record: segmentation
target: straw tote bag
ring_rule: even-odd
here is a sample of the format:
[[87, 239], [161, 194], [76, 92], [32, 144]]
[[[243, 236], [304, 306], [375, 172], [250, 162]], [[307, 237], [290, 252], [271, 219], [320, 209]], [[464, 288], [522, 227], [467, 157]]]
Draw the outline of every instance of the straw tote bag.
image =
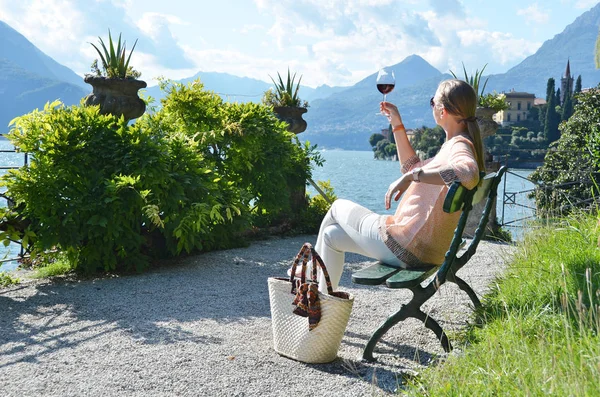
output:
[[[305, 243], [294, 261], [289, 278], [272, 277], [268, 278], [268, 283], [274, 343], [274, 350], [281, 355], [300, 361], [308, 363], [323, 363], [330, 362], [335, 359], [349, 319], [354, 300], [351, 294], [339, 291], [333, 292], [328, 272], [322, 260], [311, 244]], [[327, 281], [328, 295], [317, 291], [317, 267], [320, 267]], [[306, 280], [306, 269], [309, 256], [312, 256], [311, 280]], [[302, 275], [300, 279], [296, 278], [296, 267], [302, 259]]]

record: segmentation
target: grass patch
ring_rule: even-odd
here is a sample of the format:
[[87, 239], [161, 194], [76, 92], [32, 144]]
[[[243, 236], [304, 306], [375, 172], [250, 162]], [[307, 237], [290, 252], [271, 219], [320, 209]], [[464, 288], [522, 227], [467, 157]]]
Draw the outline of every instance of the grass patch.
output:
[[60, 258], [41, 267], [36, 267], [32, 278], [45, 278], [58, 276], [65, 275], [71, 272], [73, 269], [69, 263], [65, 258]]
[[483, 300], [483, 309], [477, 312], [474, 323], [463, 334], [469, 345], [463, 355], [451, 355], [443, 365], [429, 368], [408, 384], [404, 392], [410, 395], [445, 396], [459, 396], [522, 395], [585, 396], [600, 395], [600, 251], [598, 244], [598, 218], [587, 216], [573, 216], [558, 224], [528, 233], [519, 245], [513, 260], [504, 276]]
[[4, 272], [0, 272], [0, 287], [6, 287], [11, 285], [20, 283], [20, 279], [9, 274], [10, 273]]

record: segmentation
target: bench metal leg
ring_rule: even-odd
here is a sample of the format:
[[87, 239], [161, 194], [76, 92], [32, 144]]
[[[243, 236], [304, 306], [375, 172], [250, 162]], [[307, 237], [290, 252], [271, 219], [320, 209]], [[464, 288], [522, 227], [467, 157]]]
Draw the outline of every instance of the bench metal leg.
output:
[[384, 334], [396, 324], [410, 317], [412, 317], [422, 321], [426, 327], [433, 331], [442, 345], [443, 349], [448, 353], [452, 347], [446, 334], [440, 325], [432, 318], [420, 310], [420, 306], [433, 294], [428, 291], [422, 289], [420, 290], [413, 290], [414, 295], [412, 300], [407, 304], [402, 306], [398, 311], [383, 322], [380, 326], [373, 334], [367, 343], [363, 352], [363, 360], [371, 362], [375, 361], [373, 354], [375, 346]]
[[447, 336], [445, 332], [436, 320], [435, 320], [425, 313], [419, 310], [418, 314], [420, 315], [417, 318], [423, 322], [425, 326], [434, 332], [441, 344], [445, 352], [449, 353], [452, 349], [452, 347]]
[[473, 303], [474, 307], [477, 309], [482, 306], [480, 301], [473, 289], [469, 286], [467, 282], [455, 275], [448, 273], [447, 280], [452, 282], [456, 284], [459, 288], [467, 294]]
[[367, 343], [364, 349], [363, 354], [363, 360], [371, 362], [375, 361], [375, 358], [373, 356], [373, 352], [374, 348], [377, 343], [386, 332], [399, 322], [404, 320], [410, 316], [409, 312], [414, 311], [414, 308], [410, 307], [411, 302], [406, 305], [402, 305], [401, 309], [384, 321], [380, 326], [373, 334]]

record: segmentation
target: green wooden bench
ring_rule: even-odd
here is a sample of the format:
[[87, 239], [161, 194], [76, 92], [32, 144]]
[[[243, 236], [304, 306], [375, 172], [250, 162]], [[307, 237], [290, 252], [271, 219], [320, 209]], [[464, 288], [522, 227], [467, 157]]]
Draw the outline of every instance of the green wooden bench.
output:
[[[421, 310], [421, 306], [436, 293], [439, 288], [447, 281], [455, 283], [462, 291], [466, 292], [476, 309], [481, 306], [479, 299], [467, 282], [455, 275], [469, 260], [475, 253], [478, 245], [485, 232], [491, 210], [496, 202], [497, 188], [507, 168], [502, 166], [499, 171], [485, 175], [480, 187], [469, 190], [457, 182], [451, 185], [444, 202], [444, 211], [450, 213], [463, 210], [453, 236], [453, 238], [442, 265], [433, 265], [420, 268], [406, 269], [389, 265], [381, 262], [356, 272], [352, 276], [352, 281], [357, 284], [374, 285], [385, 284], [390, 288], [403, 288], [411, 290], [414, 297], [406, 304], [402, 305], [398, 311], [383, 322], [370, 338], [363, 352], [363, 360], [374, 361], [373, 352], [375, 346], [380, 339], [388, 330], [401, 321], [411, 317], [422, 321], [426, 327], [432, 330], [440, 341], [445, 351], [449, 352], [452, 348], [447, 336], [437, 321]], [[469, 214], [474, 204], [487, 199], [471, 243], [462, 251], [460, 246], [464, 245], [463, 234]], [[435, 275], [425, 287], [420, 284], [435, 273]]]

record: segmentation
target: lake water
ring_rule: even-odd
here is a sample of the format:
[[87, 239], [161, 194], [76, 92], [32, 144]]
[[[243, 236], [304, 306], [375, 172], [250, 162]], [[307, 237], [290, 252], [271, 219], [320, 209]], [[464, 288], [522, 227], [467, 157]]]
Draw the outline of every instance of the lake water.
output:
[[[395, 161], [374, 160], [372, 151], [358, 151], [324, 150], [321, 153], [325, 160], [324, 166], [315, 168], [313, 175], [313, 181], [329, 180], [333, 187], [338, 198], [345, 198], [356, 202], [378, 213], [393, 213], [395, 209], [394, 204], [388, 212], [384, 208], [384, 196], [389, 184], [400, 176], [399, 162]], [[505, 183], [507, 192], [520, 192], [532, 188], [533, 184], [524, 179], [532, 170], [524, 170], [512, 169], [506, 175], [506, 181], [499, 186], [497, 210], [499, 221], [503, 223], [508, 223], [507, 229], [513, 234], [513, 238], [517, 239], [522, 235], [522, 231], [515, 220], [530, 217], [534, 212], [527, 207], [533, 207], [533, 202], [523, 194], [515, 195], [516, 204], [503, 206], [502, 201]], [[0, 152], [0, 166], [23, 166], [23, 154]], [[4, 258], [10, 258], [18, 253], [20, 246], [12, 243], [8, 248], [2, 247], [0, 252]], [[11, 150], [14, 148], [4, 139], [0, 139], [0, 150]], [[16, 262], [8, 262], [0, 266], [0, 270], [10, 270], [16, 267]], [[307, 190], [310, 195], [318, 194], [310, 185]], [[0, 200], [0, 205], [6, 205], [5, 200]]]

